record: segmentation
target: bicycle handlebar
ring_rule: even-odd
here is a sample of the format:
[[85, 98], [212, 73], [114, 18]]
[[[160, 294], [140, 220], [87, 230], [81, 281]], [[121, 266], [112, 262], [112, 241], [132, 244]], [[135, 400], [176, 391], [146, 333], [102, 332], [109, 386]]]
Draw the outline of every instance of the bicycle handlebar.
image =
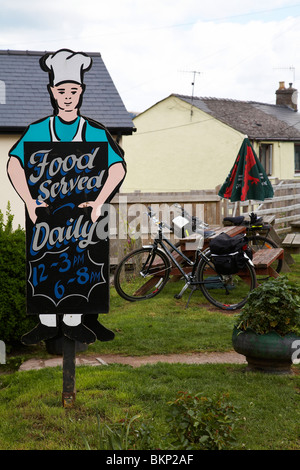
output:
[[179, 203], [175, 203], [174, 206], [179, 209], [181, 209], [182, 213], [189, 221], [193, 223], [195, 227], [192, 228], [195, 228], [196, 226], [197, 225], [199, 229], [200, 228], [204, 229], [209, 227], [209, 224], [205, 223], [205, 222], [200, 220], [197, 216], [191, 216]]
[[148, 208], [149, 212], [147, 214], [149, 218], [153, 220], [153, 222], [160, 226], [162, 228], [164, 227], [169, 229], [172, 232], [174, 232], [174, 229], [164, 222], [160, 221], [159, 220], [159, 219], [155, 217], [156, 213], [152, 211], [152, 209], [149, 205]]
[[[209, 227], [209, 224], [207, 224], [199, 219], [199, 218], [195, 216], [191, 216], [180, 204], [176, 203], [173, 205], [177, 208], [181, 209], [182, 213], [182, 215], [188, 219], [192, 224], [192, 228], [195, 233], [197, 230], [203, 230]], [[169, 225], [164, 222], [160, 221], [155, 217], [156, 213], [152, 211], [152, 210], [151, 206], [148, 206], [148, 211], [147, 213], [148, 217], [152, 219], [157, 225], [161, 225], [161, 227], [163, 227], [167, 228], [173, 232], [174, 232], [174, 228], [169, 226]]]

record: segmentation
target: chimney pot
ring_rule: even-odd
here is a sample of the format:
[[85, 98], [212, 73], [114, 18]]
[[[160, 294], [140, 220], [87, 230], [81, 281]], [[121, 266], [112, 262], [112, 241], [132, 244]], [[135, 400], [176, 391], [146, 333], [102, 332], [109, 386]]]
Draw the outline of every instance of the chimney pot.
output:
[[276, 92], [276, 105], [286, 106], [291, 108], [295, 111], [299, 110], [297, 108], [298, 94], [297, 90], [292, 87], [293, 83], [289, 83], [289, 88], [285, 88], [285, 82], [281, 81], [280, 83], [279, 81], [279, 88]]

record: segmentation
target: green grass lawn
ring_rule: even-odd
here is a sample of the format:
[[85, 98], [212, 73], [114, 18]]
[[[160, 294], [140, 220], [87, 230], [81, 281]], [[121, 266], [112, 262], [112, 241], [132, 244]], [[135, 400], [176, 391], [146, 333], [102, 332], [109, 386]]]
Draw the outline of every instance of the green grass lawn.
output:
[[237, 449], [263, 450], [300, 449], [299, 423], [300, 415], [299, 399], [300, 375], [295, 375], [286, 377], [244, 372], [244, 367], [237, 365], [189, 365], [160, 363], [136, 368], [118, 365], [95, 367], [84, 366], [78, 367], [76, 373], [77, 395], [74, 408], [64, 409], [61, 404], [62, 371], [58, 368], [48, 368], [38, 371], [18, 372], [0, 377], [0, 449], [25, 450], [31, 449], [52, 450], [85, 449], [84, 436], [92, 449], [98, 449], [97, 414], [102, 422], [111, 426], [123, 420], [127, 416], [138, 416], [137, 425], [142, 423], [151, 428], [151, 436], [150, 449], [169, 449], [168, 428], [166, 418], [169, 400], [174, 400], [178, 391], [200, 392], [209, 397], [216, 393], [226, 393], [239, 414], [239, 420], [236, 426]]
[[[172, 445], [168, 432], [167, 414], [169, 402], [175, 399], [178, 391], [187, 391], [193, 394], [200, 392], [209, 397], [216, 393], [227, 393], [230, 401], [238, 411], [239, 419], [235, 427], [236, 439], [236, 449], [300, 450], [299, 420], [300, 416], [299, 396], [300, 384], [300, 366], [293, 366], [294, 375], [278, 376], [246, 372], [244, 365], [214, 364], [192, 365], [159, 363], [135, 368], [118, 364], [96, 367], [81, 366], [76, 368], [76, 386], [77, 394], [74, 409], [64, 409], [61, 404], [62, 382], [62, 371], [60, 367], [26, 372], [10, 371], [7, 366], [1, 366], [0, 385], [0, 449], [20, 450], [25, 449], [57, 450], [84, 449], [87, 445], [94, 450], [100, 448], [97, 419], [112, 428], [126, 418], [137, 417], [134, 423], [144, 429], [144, 440], [141, 449], [169, 449]], [[189, 308], [185, 309], [188, 294], [181, 300], [174, 299], [174, 294], [180, 291], [180, 283], [172, 283], [155, 299], [136, 303], [129, 303], [118, 297], [112, 288], [110, 314], [101, 316], [102, 323], [116, 332], [115, 340], [107, 343], [95, 342], [84, 354], [112, 353], [127, 355], [165, 354], [232, 350], [231, 338], [234, 314], [228, 314], [209, 306], [199, 291], [193, 295]], [[20, 362], [21, 358], [48, 356], [43, 346], [32, 348], [23, 348], [21, 352], [12, 351], [8, 363]], [[300, 255], [288, 276], [299, 282], [300, 268]]]
[[100, 321], [115, 332], [115, 340], [107, 343], [96, 343], [88, 348], [92, 352], [115, 353], [129, 355], [165, 354], [189, 352], [214, 351], [224, 351], [232, 349], [231, 342], [231, 334], [234, 314], [228, 315], [205, 302], [200, 291], [194, 293], [189, 307], [185, 308], [188, 296], [180, 300], [174, 299], [174, 294], [178, 291], [179, 283], [169, 283], [160, 295], [149, 300], [131, 303], [120, 298], [112, 288], [111, 295], [111, 312], [107, 315], [101, 315]]

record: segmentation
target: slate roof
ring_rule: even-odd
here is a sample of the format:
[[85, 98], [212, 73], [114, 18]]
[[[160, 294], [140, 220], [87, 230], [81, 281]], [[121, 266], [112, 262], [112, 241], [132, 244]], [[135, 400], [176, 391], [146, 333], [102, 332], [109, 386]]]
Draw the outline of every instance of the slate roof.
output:
[[[3, 83], [0, 83], [0, 133], [23, 131], [29, 124], [52, 114], [53, 110], [47, 89], [48, 81], [48, 74], [40, 69], [39, 60], [47, 51], [42, 52], [34, 51], [0, 51], [0, 79], [5, 85], [5, 101], [3, 105], [4, 95]], [[103, 61], [100, 53], [87, 53], [93, 60], [92, 68], [83, 76], [86, 87], [80, 111], [82, 115], [93, 119], [105, 125], [111, 133], [131, 134], [135, 128], [130, 115], [127, 111]]]
[[300, 140], [300, 115], [291, 108], [287, 106], [265, 104], [251, 101], [242, 101], [226, 99], [193, 97], [175, 94], [175, 96], [202, 110], [227, 125], [245, 134], [251, 139], [255, 140], [276, 141], [296, 141]]

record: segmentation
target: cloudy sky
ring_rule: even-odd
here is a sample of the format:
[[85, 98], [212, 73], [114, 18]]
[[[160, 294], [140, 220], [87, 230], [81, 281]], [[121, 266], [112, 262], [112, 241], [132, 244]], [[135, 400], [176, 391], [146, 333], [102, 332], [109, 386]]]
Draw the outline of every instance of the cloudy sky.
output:
[[223, 98], [260, 101], [274, 104], [279, 81], [293, 82], [295, 87], [300, 89], [300, 4], [293, 0], [214, 0], [52, 0], [48, 1], [34, 0], [0, 0], [0, 49], [46, 51], [68, 48], [78, 51], [100, 52], [128, 111], [141, 112], [172, 93]]

